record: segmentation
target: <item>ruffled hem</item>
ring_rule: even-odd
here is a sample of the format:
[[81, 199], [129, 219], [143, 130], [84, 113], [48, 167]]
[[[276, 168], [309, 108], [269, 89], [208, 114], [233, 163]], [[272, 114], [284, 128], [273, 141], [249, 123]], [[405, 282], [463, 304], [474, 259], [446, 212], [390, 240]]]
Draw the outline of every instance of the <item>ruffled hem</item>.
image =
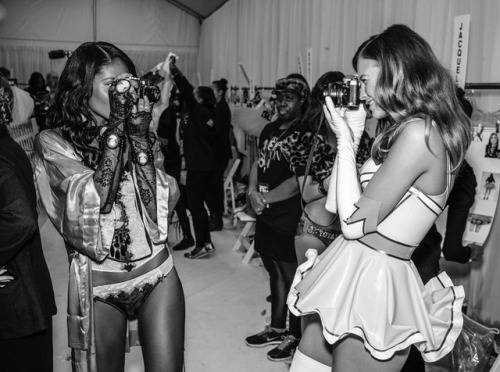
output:
[[314, 313], [320, 315], [325, 339], [331, 344], [351, 334], [360, 337], [373, 357], [380, 360], [390, 359], [397, 351], [405, 349], [414, 344], [420, 351], [425, 362], [433, 362], [443, 357], [451, 351], [461, 331], [463, 322], [461, 309], [464, 297], [463, 286], [454, 286], [450, 278], [443, 272], [423, 285], [413, 264], [395, 259], [369, 249], [354, 241], [347, 241], [341, 236], [319, 258], [315, 250], [309, 250], [306, 254], [308, 260], [298, 268], [287, 302], [291, 312], [297, 316]]

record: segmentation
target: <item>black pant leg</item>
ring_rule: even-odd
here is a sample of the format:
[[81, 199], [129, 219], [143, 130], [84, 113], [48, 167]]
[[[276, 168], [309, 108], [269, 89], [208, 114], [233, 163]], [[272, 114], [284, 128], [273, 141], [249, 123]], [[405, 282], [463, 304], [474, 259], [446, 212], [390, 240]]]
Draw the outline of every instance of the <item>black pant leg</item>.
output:
[[53, 372], [53, 343], [52, 316], [48, 321], [48, 328], [43, 331], [27, 337], [16, 339], [0, 340], [0, 370], [12, 372]]
[[196, 243], [197, 246], [202, 246], [203, 244], [211, 242], [210, 234], [208, 213], [205, 207], [205, 202], [209, 172], [201, 171], [187, 171], [186, 184], [188, 207], [191, 213], [195, 235]]
[[276, 261], [268, 256], [261, 254], [261, 259], [266, 270], [270, 277], [271, 305], [271, 322], [270, 326], [276, 328], [286, 328], [287, 309], [286, 304], [286, 299], [287, 295], [285, 282], [283, 277], [282, 277]]
[[216, 160], [214, 163], [214, 167], [210, 174], [208, 184], [207, 205], [209, 209], [211, 216], [214, 216], [216, 218], [221, 219], [224, 211], [224, 174], [226, 169], [228, 165], [229, 160]]

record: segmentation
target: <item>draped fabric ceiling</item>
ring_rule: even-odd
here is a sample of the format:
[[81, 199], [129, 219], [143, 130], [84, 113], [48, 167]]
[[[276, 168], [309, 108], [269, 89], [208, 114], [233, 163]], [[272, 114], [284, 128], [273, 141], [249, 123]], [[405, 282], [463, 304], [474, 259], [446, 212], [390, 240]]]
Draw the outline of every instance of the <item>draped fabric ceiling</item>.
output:
[[[246, 80], [239, 67], [239, 62], [257, 86], [272, 86], [277, 79], [297, 70], [296, 59], [300, 55], [305, 66], [307, 48], [312, 48], [312, 82], [327, 70], [339, 70], [345, 73], [352, 73], [351, 59], [358, 46], [371, 35], [378, 33], [394, 23], [403, 23], [412, 28], [427, 40], [440, 60], [447, 66], [451, 65], [453, 25], [455, 15], [470, 14], [470, 36], [467, 75], [467, 82], [500, 82], [500, 71], [498, 64], [500, 53], [500, 1], [495, 0], [289, 0], [231, 0], [203, 22], [201, 29], [199, 67], [204, 85], [212, 78], [225, 77], [232, 86], [247, 86]], [[500, 108], [498, 93], [476, 91], [474, 95], [484, 109], [494, 111]], [[484, 96], [493, 98], [484, 100]]]
[[7, 16], [0, 24], [0, 66], [12, 67], [14, 76], [21, 83], [27, 83], [31, 73], [35, 71], [41, 72], [44, 76], [50, 71], [61, 72], [66, 59], [48, 60], [48, 51], [57, 49], [73, 50], [82, 43], [88, 41], [107, 41], [117, 45], [127, 53], [136, 64], [138, 71], [146, 71], [164, 60], [170, 50], [181, 56], [178, 65], [190, 78], [195, 76], [200, 30], [200, 24], [197, 19], [164, 0], [3, 0], [2, 3], [7, 11]]

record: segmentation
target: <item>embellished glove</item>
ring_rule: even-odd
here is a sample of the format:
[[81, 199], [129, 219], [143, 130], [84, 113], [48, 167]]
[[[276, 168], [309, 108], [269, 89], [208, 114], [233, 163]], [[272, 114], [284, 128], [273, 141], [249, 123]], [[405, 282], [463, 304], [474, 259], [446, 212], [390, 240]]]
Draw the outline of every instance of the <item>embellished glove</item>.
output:
[[131, 82], [125, 78], [118, 78], [113, 81], [110, 86], [108, 91], [110, 107], [110, 127], [118, 124], [115, 123], [123, 123], [131, 111], [135, 100], [132, 87], [131, 86]]

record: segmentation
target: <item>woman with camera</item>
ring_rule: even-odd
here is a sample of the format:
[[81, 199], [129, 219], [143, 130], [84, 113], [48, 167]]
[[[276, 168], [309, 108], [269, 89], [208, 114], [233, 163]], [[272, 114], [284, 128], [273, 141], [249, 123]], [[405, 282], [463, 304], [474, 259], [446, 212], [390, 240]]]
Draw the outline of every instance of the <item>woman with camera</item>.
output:
[[[372, 149], [372, 158], [363, 165], [358, 176], [355, 153], [365, 124], [366, 113], [363, 107], [356, 110], [346, 110], [335, 106], [330, 98], [326, 98], [325, 115], [337, 139], [337, 158], [332, 171], [326, 206], [331, 212], [338, 212], [343, 233], [319, 258], [313, 249], [308, 252], [308, 261], [300, 267], [288, 299], [289, 308], [295, 315], [314, 314], [321, 327], [306, 327], [290, 371], [399, 371], [406, 360], [410, 346], [415, 344], [426, 361], [431, 362], [439, 359], [451, 351], [462, 327], [461, 307], [464, 296], [463, 287], [455, 287], [445, 272], [432, 279], [424, 286], [411, 259], [411, 254], [442, 211], [470, 141], [469, 122], [455, 94], [455, 83], [449, 72], [438, 61], [427, 42], [406, 26], [394, 25], [363, 43], [356, 52], [353, 62], [361, 81], [361, 98], [375, 119], [387, 118], [391, 123], [376, 139]], [[325, 342], [334, 346], [331, 354], [324, 353]]]
[[90, 42], [80, 45], [68, 59], [61, 76], [59, 86], [48, 116], [49, 129], [40, 133], [35, 142], [35, 150], [37, 155], [35, 172], [40, 198], [51, 221], [64, 238], [70, 261], [70, 278], [68, 298], [68, 330], [74, 370], [123, 371], [127, 346], [127, 321], [137, 320], [146, 371], [181, 371], [183, 367], [184, 329], [184, 297], [182, 287], [167, 246], [168, 215], [175, 205], [178, 193], [175, 180], [160, 170], [162, 160], [155, 137], [149, 130], [152, 105], [145, 90], [136, 84], [134, 65], [127, 55], [113, 45], [105, 42]]

